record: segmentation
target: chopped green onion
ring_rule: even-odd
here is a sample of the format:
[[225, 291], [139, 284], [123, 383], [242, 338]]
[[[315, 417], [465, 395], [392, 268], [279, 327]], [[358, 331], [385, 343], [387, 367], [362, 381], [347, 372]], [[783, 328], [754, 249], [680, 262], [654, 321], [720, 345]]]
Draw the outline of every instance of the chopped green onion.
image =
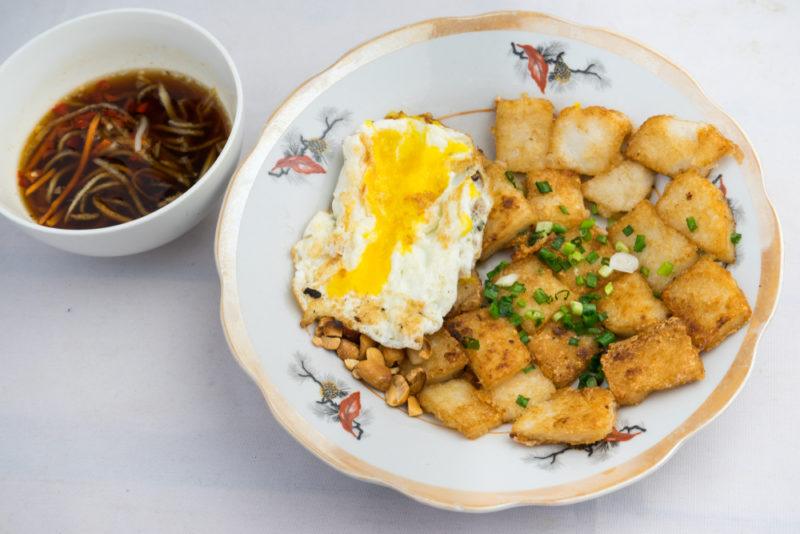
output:
[[625, 236], [630, 236], [634, 231], [633, 227], [631, 225], [627, 225], [622, 231]]
[[545, 248], [541, 248], [538, 253], [539, 258], [543, 261], [555, 272], [559, 272], [562, 268], [555, 253]]
[[480, 348], [480, 344], [479, 340], [471, 337], [463, 337], [461, 341], [463, 347], [467, 349], [473, 350], [477, 350]]
[[514, 172], [510, 171], [506, 171], [505, 174], [506, 179], [516, 188], [518, 188], [515, 178], [515, 176]]
[[510, 291], [512, 295], [517, 296], [521, 294], [525, 291], [525, 285], [517, 281], [518, 282], [514, 282], [512, 286], [510, 287]]
[[641, 266], [640, 268], [640, 272], [643, 276], [648, 277], [650, 274], [650, 269], [644, 266]]
[[599, 254], [595, 251], [591, 251], [586, 257], [586, 261], [590, 264], [592, 264], [599, 258]]
[[537, 327], [541, 325], [544, 321], [545, 318], [543, 313], [535, 309], [532, 315], [532, 319]]
[[615, 250], [618, 252], [623, 252], [627, 253], [629, 252], [629, 248], [622, 242], [621, 241], [617, 241], [615, 245]]
[[698, 229], [698, 225], [695, 218], [691, 216], [686, 218], [686, 220], [687, 226], [690, 231], [690, 232], [694, 232]]
[[515, 326], [519, 326], [520, 325], [522, 321], [522, 317], [518, 314], [515, 312], [510, 312], [512, 313], [508, 314], [508, 319], [511, 324]]
[[570, 305], [570, 310], [573, 315], [581, 315], [583, 312], [583, 305], [581, 302], [577, 301], [573, 301]]
[[601, 358], [601, 354], [597, 354], [591, 358], [585, 372], [580, 375], [578, 388], [581, 389], [587, 387], [596, 387], [602, 384], [605, 378], [602, 368]]
[[493, 301], [490, 305], [489, 308], [489, 312], [491, 317], [496, 319], [500, 317], [500, 313], [498, 303], [497, 301]]
[[601, 329], [597, 327], [592, 327], [587, 329], [587, 333], [593, 335], [598, 335], [602, 333], [602, 329]]
[[604, 331], [604, 332], [596, 337], [596, 341], [603, 347], [607, 347], [610, 344], [616, 340], [616, 336], [612, 332], [608, 331]]
[[559, 205], [559, 209], [562, 214], [568, 215], [569, 213], [568, 208], [562, 204], [563, 205]]
[[529, 365], [523, 369], [523, 373], [527, 374], [528, 373], [534, 370], [535, 370], [535, 366], [532, 364]]
[[529, 400], [529, 398], [519, 394], [516, 400], [516, 404], [523, 408], [527, 407]]
[[552, 298], [544, 292], [543, 288], [537, 288], [533, 294], [534, 299], [537, 304], [543, 304], [551, 302]]
[[590, 218], [583, 220], [580, 224], [579, 228], [582, 230], [588, 230], [595, 226], [595, 220], [591, 218]]
[[585, 285], [586, 282], [584, 277], [581, 275], [577, 275], [576, 278], [575, 283], [576, 281], [576, 285], [581, 286]]
[[552, 230], [553, 224], [551, 221], [539, 221], [536, 225], [535, 230], [537, 233], [542, 232], [546, 234]]
[[572, 262], [576, 264], [583, 260], [584, 257], [582, 253], [576, 250], [571, 254], [569, 256], [570, 262]]
[[547, 181], [537, 181], [536, 180], [535, 185], [537, 189], [541, 194], [545, 194], [550, 193], [553, 191], [551, 186], [549, 182]]
[[529, 341], [529, 336], [525, 330], [521, 330], [519, 331], [519, 335], [520, 341], [524, 344], [528, 345], [527, 344]]
[[523, 299], [520, 298], [515, 301], [517, 307], [524, 308], [527, 306], [527, 302]]
[[599, 213], [597, 205], [595, 202], [589, 202], [589, 208], [591, 214], [596, 215]]
[[564, 314], [563, 312], [559, 310], [553, 314], [552, 319], [556, 322], [560, 321], [564, 316]]
[[484, 288], [483, 293], [484, 297], [489, 301], [493, 301], [498, 297], [499, 291], [497, 287], [493, 284], [487, 283]]
[[571, 346], [578, 346], [580, 341], [579, 338], [575, 337], [570, 337], [568, 341], [568, 344]]
[[644, 250], [646, 246], [646, 243], [645, 236], [641, 234], [637, 234], [633, 248], [634, 252], [640, 252]]
[[[556, 251], [558, 251], [564, 243], [565, 241], [563, 235], [559, 235], [553, 240], [551, 244], [551, 248]], [[556, 232], [555, 228], [555, 224], [554, 227], [554, 232]]]
[[611, 282], [609, 282], [605, 285], [604, 290], [605, 294], [607, 295], [611, 295], [613, 292], [613, 283]]
[[732, 233], [730, 237], [731, 242], [735, 245], [739, 243], [742, 237], [742, 234], [738, 233]]
[[563, 234], [567, 231], [566, 227], [559, 223], [553, 223], [552, 230], [554, 233], [559, 234]]
[[491, 281], [507, 266], [508, 266], [508, 262], [504, 261], [500, 261], [494, 269], [487, 273], [487, 279]]
[[595, 288], [597, 287], [598, 279], [596, 274], [592, 272], [591, 272], [586, 275], [586, 285], [591, 288]]
[[665, 277], [671, 275], [674, 267], [672, 263], [668, 261], [664, 261], [660, 266], [657, 271], [658, 275]]
[[595, 238], [596, 241], [602, 244], [606, 244], [608, 242], [608, 238], [607, 235], [603, 234], [598, 234]]
[[566, 242], [561, 248], [561, 250], [564, 254], [568, 255], [575, 251], [576, 250], [576, 246], [574, 243], [570, 242]]
[[583, 383], [584, 388], [585, 387], [597, 387], [597, 382], [595, 377], [593, 376], [588, 376]]
[[601, 264], [606, 266], [610, 265], [610, 258], [608, 257], [603, 257], [601, 260]]

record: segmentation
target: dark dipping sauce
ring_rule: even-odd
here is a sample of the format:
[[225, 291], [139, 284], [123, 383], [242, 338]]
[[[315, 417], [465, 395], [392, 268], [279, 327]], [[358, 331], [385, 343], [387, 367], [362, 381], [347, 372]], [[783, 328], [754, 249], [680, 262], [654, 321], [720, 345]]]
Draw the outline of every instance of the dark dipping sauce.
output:
[[21, 195], [32, 218], [42, 225], [68, 229], [93, 229], [120, 224], [146, 215], [172, 202], [196, 183], [214, 162], [226, 143], [230, 130], [229, 120], [216, 93], [185, 76], [158, 70], [136, 70], [110, 76], [82, 87], [65, 97], [42, 118], [27, 140], [21, 156], [18, 178]]

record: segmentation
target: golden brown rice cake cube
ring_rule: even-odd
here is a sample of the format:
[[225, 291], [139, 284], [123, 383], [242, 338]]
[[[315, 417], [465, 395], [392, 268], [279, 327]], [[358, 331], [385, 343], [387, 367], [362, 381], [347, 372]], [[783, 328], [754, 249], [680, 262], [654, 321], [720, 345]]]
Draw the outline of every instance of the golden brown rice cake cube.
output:
[[[704, 176], [693, 170], [689, 170], [676, 176], [666, 187], [656, 204], [656, 209], [662, 220], [698, 245], [703, 250], [724, 262], [732, 264], [735, 260], [735, 247], [730, 238], [735, 230], [735, 222], [729, 205], [720, 189]], [[691, 230], [687, 221], [691, 216], [696, 224], [695, 231]]]
[[[561, 224], [568, 228], [576, 225], [590, 214], [585, 207], [581, 190], [581, 183], [579, 175], [571, 171], [546, 169], [540, 171], [528, 173], [527, 178], [527, 197], [535, 221], [549, 221]], [[548, 184], [552, 192], [542, 193], [537, 187], [537, 182]]]
[[[497, 277], [515, 273], [517, 281], [525, 286], [524, 292], [517, 297], [516, 302], [521, 302], [525, 306], [518, 306], [515, 302], [514, 309], [522, 318], [521, 326], [528, 334], [532, 334], [541, 326], [551, 318], [561, 305], [569, 302], [569, 289], [555, 277], [552, 271], [533, 256], [511, 262]], [[537, 289], [541, 289], [544, 294], [549, 298], [549, 302], [537, 303], [534, 296]], [[541, 314], [541, 323], [534, 320], [535, 314]]]
[[[614, 271], [608, 278], [599, 278], [598, 287], [593, 289], [585, 285], [578, 285], [577, 280], [578, 275], [584, 277], [590, 272], [597, 272], [601, 266], [602, 258], [610, 258], [615, 252], [613, 247], [609, 242], [603, 243], [597, 241], [597, 235], [607, 235], [604, 229], [595, 226], [590, 230], [591, 240], [582, 240], [582, 245], [586, 251], [582, 254], [585, 258], [594, 252], [598, 255], [590, 264], [587, 260], [582, 260], [569, 268], [556, 273], [557, 278], [572, 292], [570, 297], [573, 301], [576, 296], [584, 294], [588, 292], [601, 290], [605, 284], [614, 280], [617, 275]], [[578, 229], [565, 233], [566, 240], [570, 241], [580, 235]]]
[[715, 163], [728, 154], [734, 155], [741, 162], [742, 154], [738, 146], [723, 136], [713, 125], [679, 119], [669, 115], [659, 115], [648, 118], [631, 137], [626, 150], [626, 156], [661, 174], [673, 176], [692, 168], [698, 169], [705, 174]]
[[495, 138], [497, 160], [504, 161], [510, 170], [517, 172], [526, 172], [543, 168], [549, 145], [554, 116], [553, 106], [548, 100], [531, 98], [523, 94], [519, 99], [514, 100], [496, 99], [496, 121], [493, 131]]
[[554, 123], [548, 160], [550, 167], [571, 170], [580, 174], [597, 175], [610, 169], [622, 159], [620, 148], [627, 135], [631, 132], [631, 121], [621, 112], [597, 106], [585, 107], [571, 106], [561, 110]]
[[706, 351], [715, 347], [727, 337], [740, 329], [750, 318], [751, 310], [744, 294], [737, 284], [730, 272], [706, 256], [678, 277], [664, 290], [662, 297], [668, 309], [675, 315], [683, 319], [687, 326], [687, 330], [695, 345], [700, 351]]
[[456, 300], [447, 317], [455, 316], [479, 308], [482, 302], [482, 284], [479, 276], [476, 270], [473, 270], [470, 276], [465, 278], [460, 278], [458, 282]]
[[610, 389], [621, 406], [637, 404], [650, 394], [657, 391], [669, 389], [704, 378], [704, 367], [698, 351], [693, 345], [682, 320], [676, 317], [650, 326], [634, 336], [627, 339], [610, 345], [608, 352], [601, 357], [602, 366]]
[[502, 412], [480, 399], [475, 388], [467, 380], [455, 379], [443, 383], [428, 385], [418, 394], [418, 399], [422, 408], [433, 415], [447, 426], [456, 430], [469, 439], [476, 439], [502, 423]]
[[600, 216], [609, 217], [632, 210], [640, 201], [649, 197], [655, 182], [655, 177], [654, 173], [639, 163], [629, 160], [624, 160], [613, 168], [590, 179], [582, 184], [582, 193], [585, 198], [596, 203]]
[[482, 399], [503, 413], [503, 422], [512, 422], [522, 414], [526, 406], [531, 406], [550, 398], [556, 389], [551, 381], [546, 378], [540, 370], [531, 366], [513, 376], [491, 389], [483, 389], [479, 391], [479, 395]]
[[[557, 388], [565, 387], [573, 383], [586, 368], [590, 360], [599, 350], [599, 346], [593, 336], [578, 336], [573, 332], [564, 329], [561, 325], [551, 322], [530, 338], [528, 348], [537, 366], [547, 378], [551, 380]], [[569, 345], [570, 338], [578, 339], [578, 345]]]
[[415, 367], [420, 367], [426, 372], [426, 383], [431, 384], [444, 382], [456, 376], [466, 367], [469, 362], [467, 355], [461, 344], [444, 329], [442, 329], [425, 337], [431, 349], [429, 358], [416, 365], [406, 358], [401, 365], [401, 370], [405, 374]]
[[618, 335], [625, 337], [634, 335], [649, 325], [663, 321], [668, 318], [668, 311], [665, 305], [653, 295], [652, 290], [640, 273], [623, 274], [613, 281], [613, 291], [599, 300], [597, 306], [599, 311], [606, 314], [607, 318], [604, 323], [605, 327]]
[[[674, 278], [694, 263], [698, 258], [697, 247], [676, 230], [664, 223], [657, 214], [654, 206], [647, 200], [643, 200], [630, 212], [618, 220], [609, 230], [609, 240], [613, 243], [621, 242], [627, 246], [631, 253], [638, 257], [641, 266], [649, 270], [647, 281], [653, 290], [659, 292]], [[638, 235], [645, 236], [645, 248], [640, 252], [635, 252], [634, 245]], [[627, 226], [631, 226], [633, 230], [631, 234], [626, 236], [624, 231]], [[664, 269], [660, 275], [659, 270], [663, 265]]]
[[511, 436], [517, 442], [530, 446], [545, 444], [565, 444], [578, 445], [594, 443], [604, 438], [613, 431], [616, 415], [616, 402], [610, 391], [604, 388], [595, 387], [577, 390], [569, 388], [560, 389], [548, 400], [529, 407], [512, 425]]
[[477, 349], [465, 349], [472, 369], [483, 387], [491, 388], [529, 365], [530, 355], [520, 340], [516, 328], [505, 318], [492, 318], [487, 309], [484, 308], [449, 319], [446, 323], [447, 330], [463, 345], [468, 345], [471, 340], [477, 340], [479, 345]]
[[534, 222], [534, 214], [522, 191], [517, 189], [507, 178], [505, 164], [501, 162], [492, 162], [484, 158], [484, 169], [493, 203], [485, 228], [483, 236], [482, 258], [487, 258], [497, 251], [508, 246], [520, 231], [524, 230]]

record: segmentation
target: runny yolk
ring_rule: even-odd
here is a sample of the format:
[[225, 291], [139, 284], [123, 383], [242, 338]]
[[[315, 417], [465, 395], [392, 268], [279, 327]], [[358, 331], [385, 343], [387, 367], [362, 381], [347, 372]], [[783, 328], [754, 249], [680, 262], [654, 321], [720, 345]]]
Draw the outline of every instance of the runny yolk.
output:
[[373, 132], [367, 160], [368, 165], [363, 178], [365, 188], [364, 201], [375, 219], [375, 226], [366, 236], [368, 242], [357, 266], [349, 271], [342, 269], [330, 279], [326, 287], [327, 295], [333, 298], [341, 297], [351, 291], [361, 295], [378, 295], [390, 276], [392, 255], [398, 247], [403, 254], [410, 251], [415, 239], [417, 226], [426, 220], [426, 211], [450, 185], [450, 161], [453, 155], [469, 152], [470, 147], [463, 143], [449, 140], [444, 150], [427, 142], [427, 126], [418, 126], [410, 122], [406, 130], [383, 129]]

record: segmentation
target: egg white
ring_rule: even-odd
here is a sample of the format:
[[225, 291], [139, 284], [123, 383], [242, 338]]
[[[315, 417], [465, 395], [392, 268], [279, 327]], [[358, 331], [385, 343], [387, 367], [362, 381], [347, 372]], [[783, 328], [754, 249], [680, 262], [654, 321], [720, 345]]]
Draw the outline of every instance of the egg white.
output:
[[[318, 212], [311, 220], [292, 252], [295, 269], [293, 291], [304, 312], [304, 321], [309, 322], [318, 317], [332, 316], [388, 348], [420, 348], [424, 334], [432, 333], [441, 328], [444, 316], [455, 303], [458, 278], [469, 276], [481, 251], [483, 231], [492, 202], [483, 179], [477, 151], [468, 135], [411, 116], [365, 123], [343, 142], [344, 163], [334, 194], [331, 212]], [[378, 295], [364, 295], [351, 291], [340, 297], [332, 298], [325, 289], [326, 284], [339, 270], [354, 270], [361, 260], [376, 222], [364, 197], [364, 183], [370, 139], [380, 130], [389, 129], [405, 132], [410, 128], [425, 128], [425, 143], [443, 150], [451, 142], [463, 143], [469, 150], [452, 156], [454, 160], [463, 160], [456, 171], [450, 171], [449, 186], [426, 208], [424, 220], [415, 227], [413, 243], [404, 252], [399, 245], [393, 249], [388, 277]]]

